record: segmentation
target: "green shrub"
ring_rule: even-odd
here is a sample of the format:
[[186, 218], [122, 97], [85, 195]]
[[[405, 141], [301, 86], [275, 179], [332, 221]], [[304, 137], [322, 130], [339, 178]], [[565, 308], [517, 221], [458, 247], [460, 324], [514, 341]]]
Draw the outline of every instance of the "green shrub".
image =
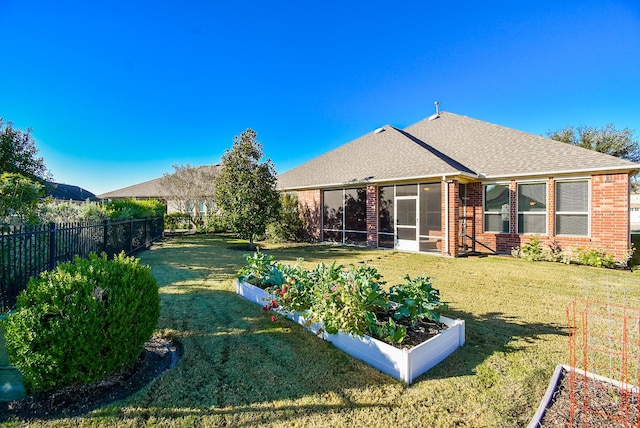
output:
[[81, 222], [85, 221], [92, 222], [97, 222], [102, 221], [108, 218], [107, 208], [105, 204], [88, 200], [82, 203], [66, 201], [61, 202], [48, 198], [43, 204], [38, 215], [40, 222], [43, 223], [53, 222], [58, 223]]
[[223, 217], [217, 214], [210, 214], [202, 217], [201, 224], [198, 225], [197, 230], [198, 233], [216, 233], [225, 232], [227, 229], [227, 227]]
[[511, 251], [511, 256], [522, 258], [533, 261], [547, 261], [558, 262], [568, 264], [572, 263], [604, 268], [621, 268], [628, 267], [629, 263], [633, 254], [633, 247], [624, 255], [620, 261], [616, 260], [613, 254], [608, 253], [603, 249], [581, 247], [575, 250], [563, 250], [555, 240], [550, 241], [547, 247], [543, 247], [539, 238], [534, 235], [529, 242], [521, 247], [514, 247]]
[[543, 260], [543, 250], [542, 245], [540, 240], [537, 236], [533, 236], [529, 241], [529, 242], [522, 246], [521, 251], [522, 257], [528, 260], [534, 261], [538, 261]]
[[138, 260], [121, 253], [112, 260], [92, 254], [88, 259], [76, 258], [74, 263], [63, 263], [52, 271], [43, 273], [29, 282], [25, 291], [18, 298], [16, 311], [4, 320], [6, 345], [12, 363], [23, 373], [26, 385], [32, 390], [47, 390], [80, 383], [89, 384], [133, 365], [156, 327], [160, 309], [158, 287], [148, 267], [139, 265]]
[[179, 229], [190, 229], [191, 223], [191, 219], [190, 214], [187, 213], [175, 212], [164, 214], [165, 229], [172, 231]]
[[601, 249], [590, 249], [580, 248], [573, 253], [577, 263], [591, 266], [609, 268], [616, 268], [616, 261], [613, 255], [607, 254], [605, 250]]
[[299, 212], [298, 200], [296, 195], [287, 193], [282, 193], [280, 199], [281, 207], [277, 220], [267, 225], [266, 231], [267, 239], [273, 242], [296, 242], [302, 240], [304, 232], [303, 222]]
[[164, 215], [166, 208], [162, 202], [154, 199], [145, 200], [125, 199], [117, 199], [109, 202], [107, 206], [107, 211], [111, 220], [125, 220], [133, 218], [140, 218], [155, 217]]

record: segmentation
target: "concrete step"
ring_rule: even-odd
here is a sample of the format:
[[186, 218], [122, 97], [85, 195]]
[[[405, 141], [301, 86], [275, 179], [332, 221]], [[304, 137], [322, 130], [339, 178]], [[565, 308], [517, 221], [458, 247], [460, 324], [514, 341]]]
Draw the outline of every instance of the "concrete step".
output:
[[7, 366], [5, 367], [0, 367], [0, 402], [5, 402], [17, 400], [24, 398], [26, 395], [26, 391], [22, 382], [22, 374], [14, 367]]

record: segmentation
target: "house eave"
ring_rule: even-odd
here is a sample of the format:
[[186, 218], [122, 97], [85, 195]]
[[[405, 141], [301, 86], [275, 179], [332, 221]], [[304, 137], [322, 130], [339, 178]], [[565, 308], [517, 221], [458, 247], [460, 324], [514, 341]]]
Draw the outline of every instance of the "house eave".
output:
[[475, 174], [464, 171], [450, 171], [423, 175], [378, 179], [371, 177], [365, 179], [348, 181], [349, 182], [327, 183], [300, 186], [278, 187], [277, 190], [282, 191], [306, 190], [330, 188], [338, 188], [362, 185], [381, 184], [394, 183], [409, 182], [421, 180], [428, 180], [436, 178], [440, 179], [445, 178], [453, 178], [458, 177], [463, 178], [466, 180], [476, 180], [480, 178], [479, 174]]
[[629, 166], [621, 166], [619, 167], [597, 168], [585, 168], [566, 170], [561, 171], [555, 170], [526, 172], [517, 174], [479, 174], [480, 180], [487, 180], [527, 178], [541, 177], [558, 176], [564, 176], [582, 174], [601, 174], [627, 172], [632, 175], [640, 171], [640, 169], [630, 169]]

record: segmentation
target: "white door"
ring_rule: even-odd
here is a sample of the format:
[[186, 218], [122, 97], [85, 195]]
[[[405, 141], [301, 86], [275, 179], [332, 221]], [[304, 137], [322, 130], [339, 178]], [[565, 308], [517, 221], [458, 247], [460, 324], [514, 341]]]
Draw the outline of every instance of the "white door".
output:
[[395, 249], [409, 251], [419, 251], [418, 228], [419, 221], [417, 208], [418, 200], [417, 196], [403, 196], [401, 197], [396, 197], [395, 202], [396, 236]]

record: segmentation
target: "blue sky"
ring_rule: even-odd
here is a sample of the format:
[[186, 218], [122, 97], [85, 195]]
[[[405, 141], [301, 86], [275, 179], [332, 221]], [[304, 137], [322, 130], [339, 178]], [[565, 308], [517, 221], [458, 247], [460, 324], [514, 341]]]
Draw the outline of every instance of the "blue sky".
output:
[[79, 185], [98, 194], [159, 177], [173, 170], [172, 165], [217, 163], [234, 138], [248, 128], [253, 128], [279, 173], [386, 124], [403, 128], [434, 113], [434, 100], [440, 100], [440, 109], [540, 135], [570, 125], [630, 127], [640, 139], [640, 3], [636, 0], [493, 2], [463, 1], [441, 2], [423, 1], [246, 1], [220, 2], [198, 1], [61, 1], [0, 0], [0, 115], [20, 129], [32, 128], [36, 145], [57, 182]]

